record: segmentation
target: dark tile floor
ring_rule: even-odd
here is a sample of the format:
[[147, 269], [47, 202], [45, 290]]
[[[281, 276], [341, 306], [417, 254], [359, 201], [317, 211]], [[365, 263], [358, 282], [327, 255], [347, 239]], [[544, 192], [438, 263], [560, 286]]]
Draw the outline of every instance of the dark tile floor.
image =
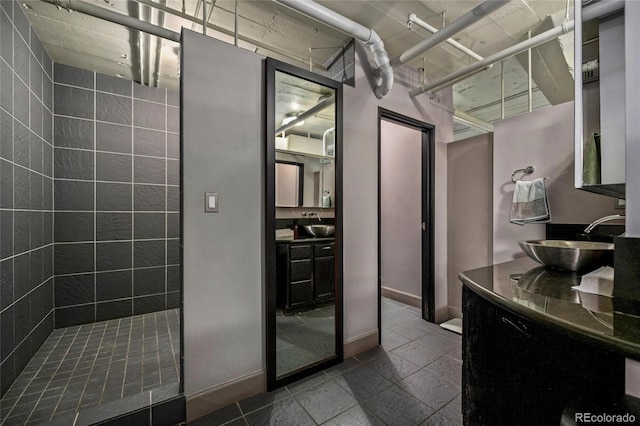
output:
[[150, 391], [160, 389], [164, 397], [178, 395], [180, 339], [179, 310], [175, 309], [130, 317], [58, 329], [52, 333], [0, 401], [0, 425], [43, 424], [58, 420], [64, 423], [69, 419], [75, 419], [70, 424], [74, 424], [78, 418], [77, 413], [108, 406], [110, 411], [117, 410], [119, 404], [130, 407], [133, 399], [141, 399], [141, 393], [148, 392], [147, 400], [153, 396]]
[[277, 363], [276, 367], [278, 376], [284, 375], [306, 365], [317, 362], [335, 354], [335, 306], [333, 302], [312, 309], [308, 309], [297, 313], [284, 315], [279, 309], [276, 315], [276, 337]]
[[211, 425], [336, 425], [432, 425], [453, 426], [462, 425], [461, 402], [461, 337], [420, 319], [420, 310], [385, 298], [382, 307], [382, 346], [345, 360], [342, 364], [270, 393], [261, 394], [232, 405], [191, 423], [196, 426]]

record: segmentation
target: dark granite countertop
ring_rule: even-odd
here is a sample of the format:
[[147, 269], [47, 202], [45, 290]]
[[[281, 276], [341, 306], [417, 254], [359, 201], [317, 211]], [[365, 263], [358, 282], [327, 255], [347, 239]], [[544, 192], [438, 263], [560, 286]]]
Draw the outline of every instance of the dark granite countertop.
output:
[[580, 283], [580, 276], [574, 273], [548, 269], [528, 258], [521, 258], [516, 260], [459, 273], [459, 277], [467, 288], [487, 300], [515, 314], [535, 322], [543, 324], [585, 340], [600, 344], [629, 358], [640, 360], [640, 307], [637, 302], [584, 293], [570, 289]]
[[300, 243], [333, 242], [335, 237], [324, 237], [320, 238], [312, 237], [305, 237], [296, 239], [286, 238], [276, 238], [276, 243]]

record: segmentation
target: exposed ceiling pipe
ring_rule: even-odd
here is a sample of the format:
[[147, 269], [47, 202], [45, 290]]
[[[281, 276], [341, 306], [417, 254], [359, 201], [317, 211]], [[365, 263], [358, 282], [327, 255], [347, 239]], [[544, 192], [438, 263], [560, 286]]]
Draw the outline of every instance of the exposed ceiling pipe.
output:
[[460, 17], [428, 38], [423, 40], [407, 50], [391, 61], [391, 65], [395, 67], [404, 64], [421, 55], [425, 52], [450, 38], [461, 31], [482, 19], [486, 16], [510, 2], [512, 0], [486, 0], [486, 1]]
[[[298, 57], [287, 51], [269, 45], [263, 41], [238, 34], [239, 40], [243, 40], [265, 50], [290, 58], [301, 63], [306, 63], [307, 59]], [[203, 20], [170, 7], [164, 6], [151, 0], [134, 0], [140, 3], [145, 4], [153, 8], [156, 8], [169, 14], [189, 21], [201, 25]], [[217, 2], [213, 1], [209, 10], [209, 17], [207, 23], [207, 28], [231, 37], [235, 37], [235, 31], [226, 29], [211, 22], [211, 17]]]
[[306, 111], [298, 115], [297, 115], [295, 119], [287, 123], [276, 129], [275, 134], [278, 134], [287, 130], [293, 127], [298, 123], [308, 118], [329, 107], [335, 103], [335, 95], [333, 94], [328, 97], [323, 99], [315, 105]]
[[[424, 29], [434, 34], [438, 32], [437, 28], [417, 17], [416, 13], [412, 13], [408, 15], [407, 27], [411, 28], [413, 24], [415, 24]], [[458, 49], [464, 53], [472, 57], [477, 60], [481, 60], [484, 58], [478, 54], [455, 40], [451, 38], [447, 38], [446, 42], [451, 45]]]
[[374, 30], [366, 27], [311, 0], [273, 0], [275, 1], [349, 35], [368, 45], [373, 55], [375, 64], [378, 68], [374, 72], [376, 76], [380, 78], [381, 82], [375, 89], [375, 94], [379, 99], [384, 97], [390, 90], [393, 84], [393, 70], [390, 64], [389, 59], [382, 40]]
[[44, 1], [66, 9], [72, 10], [102, 19], [140, 31], [180, 43], [180, 34], [176, 32], [142, 21], [138, 19], [78, 0], [42, 0]]
[[[154, 86], [158, 87], [159, 82], [160, 78], [160, 72], [162, 52], [163, 43], [161, 39], [156, 38], [156, 44], [155, 63], [154, 70], [155, 68], [154, 77]], [[164, 26], [165, 18], [165, 13], [158, 9], [157, 14], [158, 25], [162, 27]], [[166, 4], [166, 0], [160, 0], [160, 4]]]
[[[454, 83], [463, 79], [487, 66], [535, 47], [569, 32], [574, 29], [575, 23], [572, 19], [563, 23], [549, 30], [499, 52], [471, 65], [462, 68], [442, 78], [412, 90], [409, 95], [414, 97], [427, 91], [436, 92]], [[584, 9], [583, 14], [583, 20], [587, 21], [611, 13], [624, 7], [624, 0], [600, 1]]]
[[464, 124], [484, 130], [488, 132], [493, 132], [493, 124], [486, 122], [475, 117], [463, 111], [455, 109], [453, 119]]

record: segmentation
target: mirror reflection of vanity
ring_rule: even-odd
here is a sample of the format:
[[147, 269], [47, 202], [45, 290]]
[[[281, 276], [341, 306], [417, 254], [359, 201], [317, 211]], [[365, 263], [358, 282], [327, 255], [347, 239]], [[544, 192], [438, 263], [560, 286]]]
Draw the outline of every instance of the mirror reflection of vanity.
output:
[[593, 8], [601, 6], [600, 2], [587, 2], [575, 1], [575, 8], [575, 127], [575, 186], [580, 189], [625, 199], [625, 146], [626, 142], [625, 123], [625, 47], [624, 30], [625, 22], [623, 9], [597, 17], [592, 16]]
[[267, 291], [267, 387], [271, 390], [311, 374], [342, 361], [342, 320], [340, 199], [341, 189], [341, 111], [342, 87], [340, 83], [277, 61], [269, 59], [267, 63], [267, 124], [266, 203]]

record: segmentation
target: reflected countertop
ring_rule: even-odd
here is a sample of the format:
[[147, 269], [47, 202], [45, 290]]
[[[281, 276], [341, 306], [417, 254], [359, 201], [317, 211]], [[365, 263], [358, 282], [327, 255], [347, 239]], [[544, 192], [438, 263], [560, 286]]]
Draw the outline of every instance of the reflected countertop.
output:
[[335, 237], [304, 237], [295, 239], [286, 237], [282, 237], [280, 238], [276, 238], [276, 243], [311, 243], [320, 242], [318, 243], [327, 242], [333, 242]]
[[487, 300], [511, 312], [533, 321], [593, 342], [620, 353], [627, 357], [640, 360], [640, 302], [624, 300], [580, 292], [570, 287], [580, 285], [580, 276], [574, 273], [548, 269], [528, 258], [521, 258], [516, 260], [459, 273], [459, 277], [467, 288]]

